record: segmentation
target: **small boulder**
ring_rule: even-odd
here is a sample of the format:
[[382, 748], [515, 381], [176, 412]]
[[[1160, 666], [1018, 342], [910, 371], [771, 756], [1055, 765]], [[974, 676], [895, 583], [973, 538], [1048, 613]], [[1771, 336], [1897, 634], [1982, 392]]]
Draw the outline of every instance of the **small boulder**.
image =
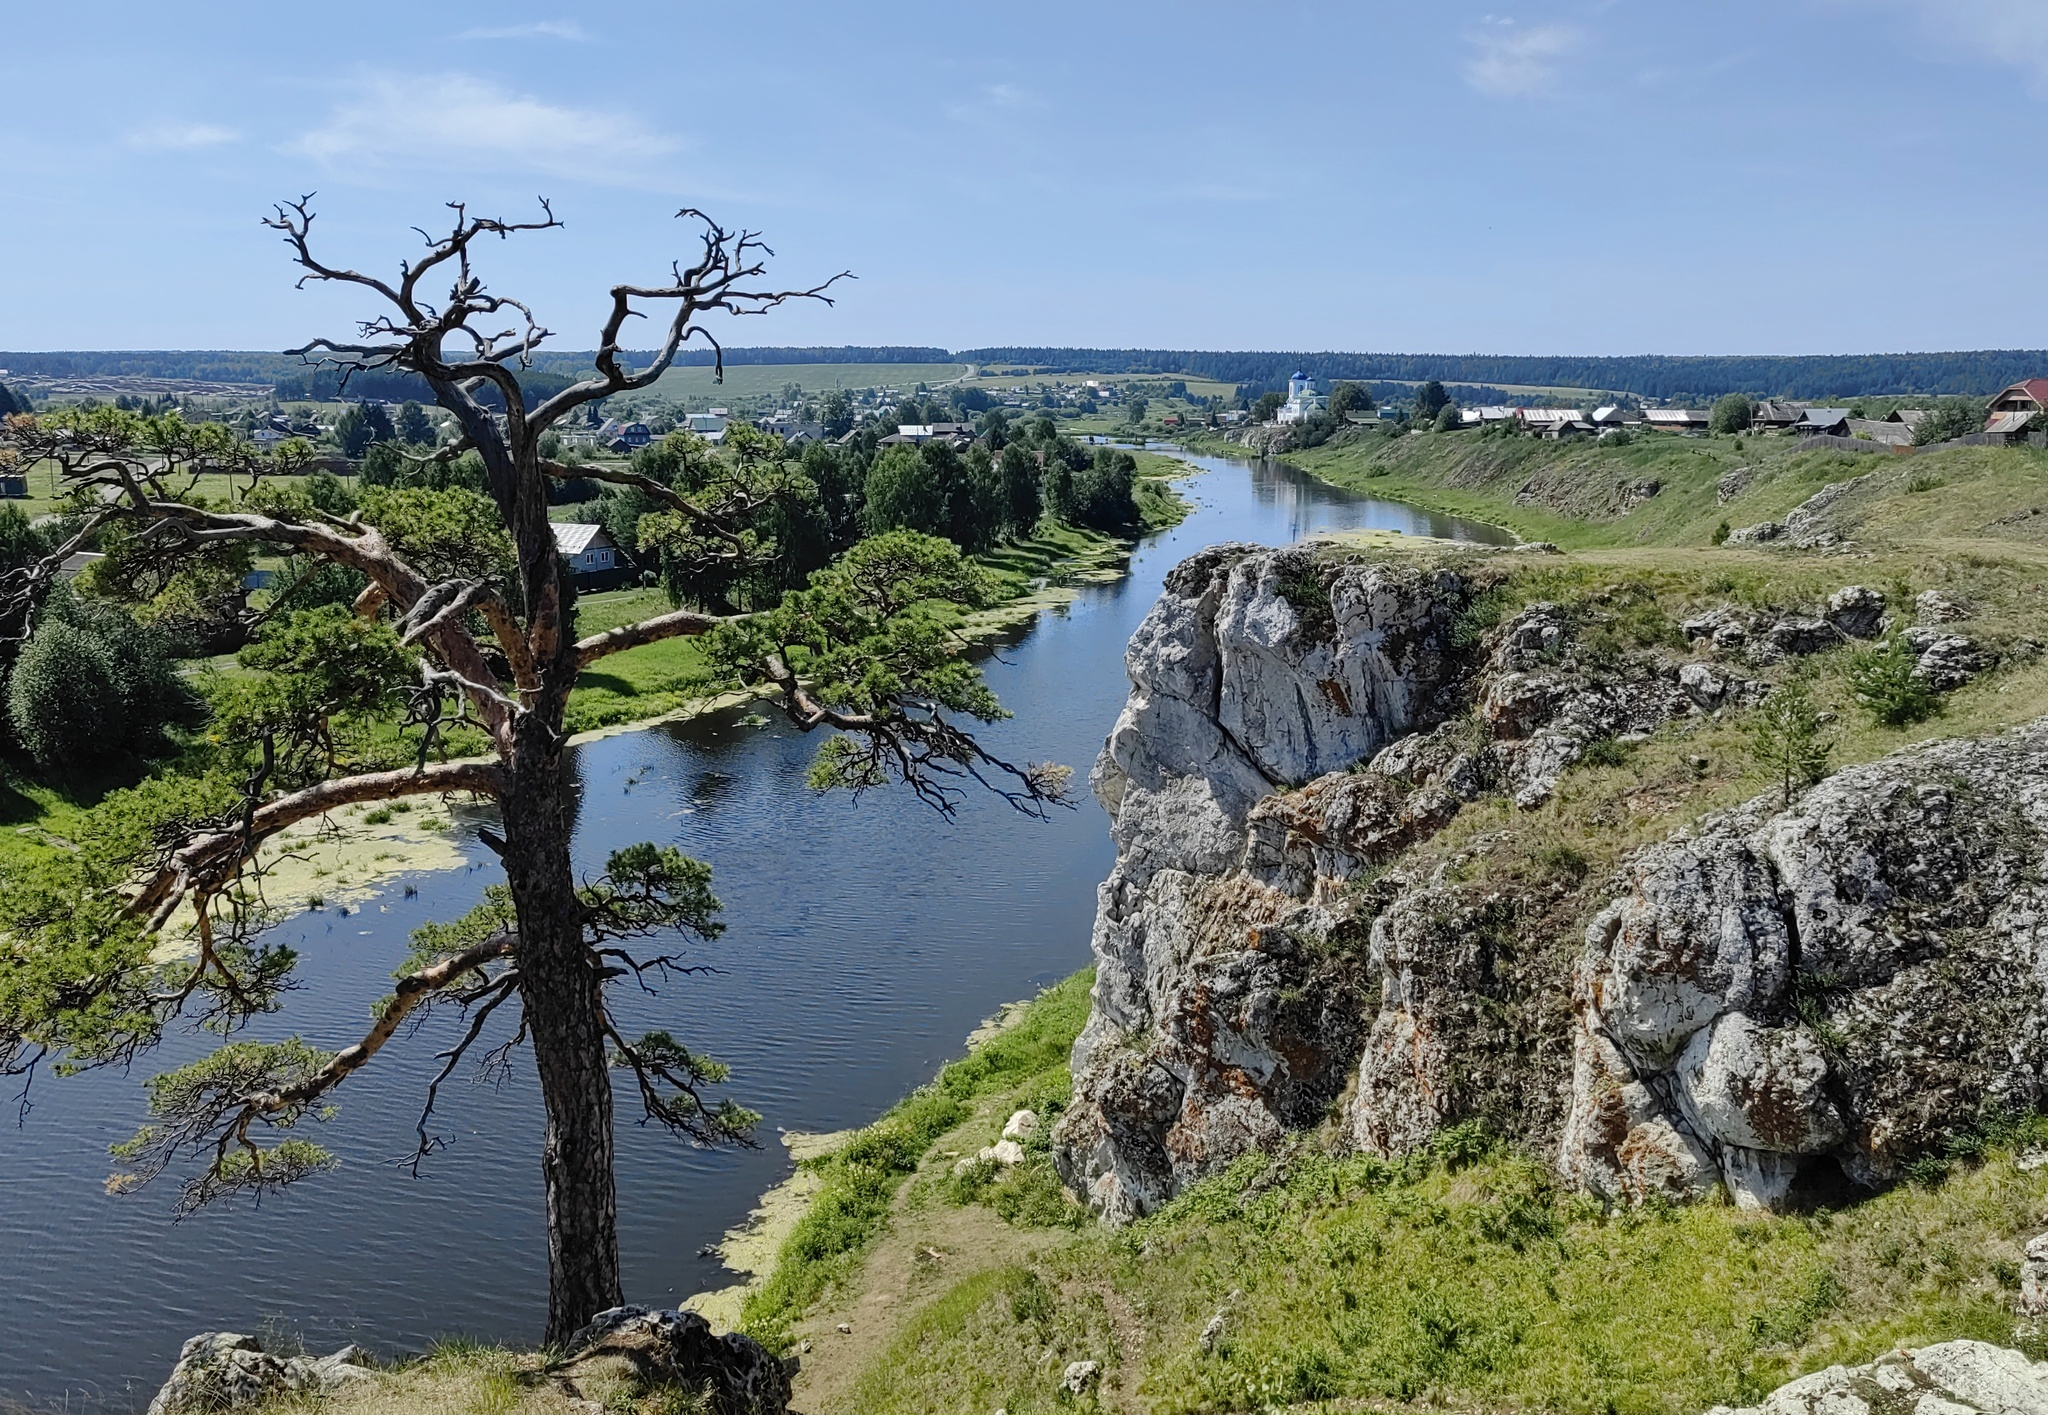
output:
[[1748, 627], [1740, 615], [1728, 608], [1717, 608], [1683, 622], [1682, 629], [1689, 642], [1707, 638], [1717, 649], [1728, 650], [1740, 647], [1749, 637]]
[[2021, 1317], [2033, 1320], [2048, 1317], [2048, 1232], [2031, 1239], [2026, 1246], [2020, 1276], [2020, 1290], [2016, 1311]]
[[1775, 647], [1788, 654], [1805, 655], [1820, 652], [1840, 644], [1844, 637], [1843, 631], [1827, 620], [1807, 615], [1788, 615], [1773, 624], [1767, 632], [1769, 640]]
[[1900, 635], [1919, 659], [1913, 675], [1940, 691], [1950, 691], [1963, 685], [1985, 667], [1983, 657], [1972, 640], [1964, 636], [1935, 629], [1915, 626], [1907, 629]]
[[980, 1153], [981, 1159], [991, 1159], [1004, 1166], [1012, 1166], [1022, 1163], [1026, 1157], [1022, 1146], [1015, 1140], [1005, 1139], [992, 1146], [984, 1148]]
[[1226, 1313], [1219, 1311], [1212, 1316], [1203, 1329], [1198, 1339], [1200, 1348], [1205, 1352], [1212, 1352], [1226, 1330], [1227, 1324]]
[[1726, 544], [1754, 544], [1770, 542], [1779, 539], [1784, 533], [1785, 528], [1781, 523], [1770, 521], [1732, 530], [1727, 539]]
[[1727, 689], [1727, 683], [1705, 663], [1690, 662], [1682, 665], [1678, 672], [1679, 686], [1694, 703], [1704, 710], [1710, 711], [1719, 705]]
[[751, 1338], [737, 1333], [714, 1335], [707, 1319], [693, 1311], [623, 1306], [604, 1311], [571, 1337], [556, 1373], [581, 1396], [592, 1398], [582, 1385], [603, 1388], [629, 1374], [642, 1383], [704, 1393], [709, 1397], [708, 1409], [716, 1415], [784, 1415], [792, 1392], [791, 1375], [785, 1364]]
[[1826, 617], [1829, 623], [1846, 636], [1865, 639], [1877, 638], [1882, 631], [1886, 601], [1881, 593], [1864, 585], [1848, 585], [1829, 596], [1826, 607]]
[[368, 1354], [353, 1344], [321, 1359], [302, 1356], [283, 1358], [264, 1352], [256, 1339], [246, 1334], [204, 1333], [185, 1341], [172, 1374], [151, 1402], [146, 1415], [191, 1415], [267, 1404], [283, 1396], [328, 1392], [370, 1375]]
[[1041, 1124], [1040, 1117], [1031, 1109], [1019, 1109], [1010, 1116], [1001, 1133], [1001, 1138], [1007, 1140], [1027, 1141], [1036, 1134]]
[[1923, 623], [1946, 623], [1969, 619], [1974, 611], [1966, 601], [1937, 590], [1927, 590], [1915, 597], [1915, 607], [1919, 620]]
[[1083, 1396], [1098, 1384], [1101, 1376], [1101, 1368], [1098, 1362], [1091, 1360], [1071, 1362], [1065, 1369], [1062, 1380], [1062, 1389], [1074, 1397]]

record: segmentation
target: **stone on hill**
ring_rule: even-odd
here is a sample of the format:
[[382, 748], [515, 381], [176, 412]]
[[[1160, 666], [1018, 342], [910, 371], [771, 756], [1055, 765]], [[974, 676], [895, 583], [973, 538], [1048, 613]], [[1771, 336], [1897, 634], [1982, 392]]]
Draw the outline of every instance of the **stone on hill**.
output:
[[1826, 603], [1826, 619], [1843, 634], [1855, 638], [1869, 639], [1877, 637], [1883, 630], [1886, 601], [1880, 592], [1863, 585], [1849, 585], [1833, 593]]
[[557, 1374], [587, 1398], [626, 1379], [708, 1395], [711, 1415], [785, 1415], [792, 1392], [790, 1368], [751, 1338], [738, 1333], [715, 1335], [706, 1319], [694, 1311], [624, 1306], [604, 1311], [571, 1337]]
[[2048, 1232], [2034, 1237], [2026, 1246], [2020, 1276], [2020, 1291], [2016, 1309], [2021, 1317], [2032, 1320], [2048, 1317]]
[[361, 1348], [351, 1344], [327, 1357], [280, 1357], [264, 1352], [254, 1336], [216, 1332], [199, 1334], [185, 1342], [173, 1372], [148, 1406], [147, 1415], [189, 1415], [258, 1406], [288, 1395], [324, 1393], [369, 1376], [369, 1356]]
[[1077, 1397], [1083, 1396], [1097, 1384], [1102, 1370], [1098, 1362], [1090, 1360], [1071, 1362], [1063, 1372], [1062, 1387], [1067, 1394]]
[[1988, 1103], [2032, 1107], [2042, 1100], [2048, 1013], [2039, 983], [2047, 893], [2037, 881], [2048, 850], [2048, 720], [1993, 739], [1934, 742], [1836, 773], [1783, 812], [1767, 796], [1636, 854], [1624, 865], [1613, 902], [1590, 924], [1576, 982], [1575, 1074], [1560, 1155], [1561, 1171], [1591, 1191], [1618, 1198], [1709, 1192], [1721, 1182], [1740, 1203], [1776, 1207], [1806, 1168], [1876, 1187], [1943, 1141], [1954, 1118]]
[[2032, 1363], [2022, 1353], [1975, 1340], [1955, 1340], [1918, 1349], [1895, 1351], [1867, 1364], [1853, 1367], [1836, 1365], [1793, 1380], [1770, 1394], [1759, 1406], [1742, 1408], [1716, 1407], [1707, 1415], [2048, 1415], [2048, 1363]]
[[1915, 598], [1915, 608], [1919, 619], [1926, 623], [1946, 623], [1964, 620], [1972, 617], [1972, 610], [1967, 602], [1938, 590], [1929, 590], [1921, 593]]
[[1019, 1109], [1010, 1116], [1001, 1133], [1001, 1139], [1023, 1141], [1028, 1140], [1038, 1132], [1041, 1123], [1039, 1117], [1034, 1111], [1027, 1109]]

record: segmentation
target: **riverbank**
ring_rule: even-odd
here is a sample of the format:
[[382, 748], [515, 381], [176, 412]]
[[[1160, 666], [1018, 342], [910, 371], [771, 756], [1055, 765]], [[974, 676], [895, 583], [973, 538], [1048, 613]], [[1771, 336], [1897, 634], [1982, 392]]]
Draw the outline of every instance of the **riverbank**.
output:
[[[2026, 447], [1950, 447], [1909, 456], [1805, 449], [1798, 439], [1778, 436], [1690, 436], [1641, 433], [1624, 445], [1590, 440], [1561, 443], [1464, 431], [1391, 437], [1361, 428], [1315, 448], [1281, 454], [1280, 460], [1329, 484], [1507, 528], [1525, 540], [1551, 542], [1567, 550], [1652, 546], [1711, 546], [1733, 531], [1783, 520], [1830, 485], [1848, 485], [1830, 511], [1830, 529], [1843, 538], [1914, 540], [1947, 539], [2048, 540], [2048, 516], [2033, 513], [2048, 495], [2048, 451]], [[1241, 457], [1248, 449], [1216, 438], [1194, 438], [1189, 449]]]
[[[349, 908], [399, 876], [457, 868], [466, 860], [453, 827], [458, 806], [437, 797], [380, 806], [351, 806], [286, 831], [261, 856], [266, 897], [278, 908]], [[1171, 484], [1196, 469], [1151, 454], [1138, 499], [1145, 523], [1135, 537], [1048, 521], [1030, 538], [998, 547], [977, 559], [995, 576], [1000, 603], [961, 615], [956, 629], [965, 644], [987, 643], [1074, 599], [1084, 585], [1112, 583], [1123, 574], [1137, 539], [1181, 522], [1190, 508]], [[574, 744], [737, 707], [755, 694], [718, 688], [695, 639], [677, 638], [618, 653], [580, 677], [565, 718]], [[15, 768], [0, 787], [0, 822], [13, 829], [0, 837], [0, 868], [19, 867], [69, 846], [87, 811], [108, 791], [132, 782], [112, 777], [69, 787], [32, 779]], [[633, 589], [585, 596], [578, 604], [580, 633], [597, 633], [671, 609], [660, 589]]]

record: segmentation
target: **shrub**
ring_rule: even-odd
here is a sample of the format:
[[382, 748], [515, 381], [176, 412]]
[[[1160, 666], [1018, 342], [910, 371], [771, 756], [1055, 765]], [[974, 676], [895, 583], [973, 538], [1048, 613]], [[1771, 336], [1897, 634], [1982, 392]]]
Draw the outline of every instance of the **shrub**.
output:
[[1933, 445], [1983, 431], [1986, 406], [1983, 402], [1966, 398], [1947, 398], [1940, 401], [1915, 427], [1913, 441], [1917, 446]]
[[1941, 712], [1940, 696], [1926, 681], [1915, 674], [1919, 658], [1902, 637], [1894, 637], [1882, 644], [1859, 652], [1853, 657], [1848, 673], [1851, 695], [1876, 724], [1898, 727], [1920, 722]]
[[97, 637], [61, 622], [42, 627], [18, 659], [9, 678], [9, 717], [14, 733], [37, 766], [48, 773], [72, 770], [90, 759], [118, 729], [112, 719], [120, 710], [116, 668], [109, 647]]
[[120, 608], [62, 589], [50, 597], [35, 634], [14, 665], [8, 681], [8, 718], [16, 738], [43, 771], [73, 770], [89, 761], [128, 751], [148, 753], [157, 746], [167, 725], [191, 718], [196, 701], [180, 680], [164, 633], [138, 622]]
[[1732, 533], [1730, 523], [1725, 520], [1717, 525], [1711, 537], [1711, 543], [1716, 546], [1724, 544]]

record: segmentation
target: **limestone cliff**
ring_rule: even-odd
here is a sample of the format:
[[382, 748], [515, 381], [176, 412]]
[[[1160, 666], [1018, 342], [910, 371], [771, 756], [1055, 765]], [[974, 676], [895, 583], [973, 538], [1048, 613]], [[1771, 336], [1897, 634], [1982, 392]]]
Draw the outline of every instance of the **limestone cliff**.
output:
[[2048, 1055], [2041, 881], [2048, 868], [2048, 731], [1926, 747], [1840, 773], [1782, 812], [1763, 800], [1634, 854], [1614, 878], [1477, 888], [1414, 852], [1482, 797], [1523, 813], [1543, 804], [1588, 752], [1756, 702], [1767, 689], [1749, 670], [1883, 630], [1884, 598], [1859, 585], [1772, 623], [1730, 606], [1634, 640], [1611, 629], [1628, 606], [1501, 602], [1504, 556], [1434, 565], [1225, 545], [1178, 566], [1128, 648], [1131, 693], [1090, 779], [1111, 817], [1119, 858], [1098, 894], [1094, 1012], [1074, 1051], [1075, 1096], [1054, 1137], [1062, 1176], [1111, 1222], [1142, 1214], [1236, 1158], [1317, 1126], [1349, 1147], [1396, 1154], [1475, 1117], [1551, 1154], [1576, 1183], [1616, 1198], [1728, 1188], [1740, 1203], [1777, 1204], [1818, 1163], [1862, 1185], [1883, 1182], [1977, 1108], [2037, 1100]]

